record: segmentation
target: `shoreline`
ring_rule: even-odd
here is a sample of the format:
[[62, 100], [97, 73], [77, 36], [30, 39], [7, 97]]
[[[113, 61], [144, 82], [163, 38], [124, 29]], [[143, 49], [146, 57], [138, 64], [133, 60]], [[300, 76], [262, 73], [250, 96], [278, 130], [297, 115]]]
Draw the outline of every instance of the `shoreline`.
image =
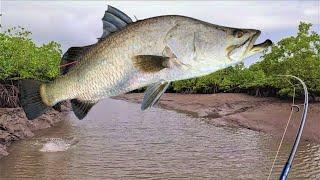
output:
[[46, 129], [51, 127], [63, 120], [66, 115], [69, 111], [68, 107], [63, 105], [61, 113], [52, 109], [48, 111], [40, 117], [36, 119], [31, 121], [27, 120], [25, 114], [21, 108], [0, 108], [0, 159], [5, 156], [9, 155], [7, 148], [9, 146], [14, 142], [20, 140], [33, 137], [35, 132], [42, 129]]
[[[208, 123], [216, 126], [240, 128], [244, 128], [269, 134], [276, 138], [280, 139], [290, 114], [291, 102], [281, 100], [274, 98], [267, 98], [255, 97], [244, 94], [232, 93], [206, 94], [185, 94], [165, 93], [156, 106], [168, 110], [173, 110], [179, 113], [187, 114], [193, 117], [199, 118]], [[62, 112], [58, 112], [52, 109], [40, 117], [32, 121], [27, 120], [23, 111], [21, 108], [0, 108], [0, 159], [5, 156], [9, 155], [6, 148], [11, 145], [15, 141], [33, 137], [35, 131], [49, 128], [62, 121], [70, 110], [70, 105], [62, 105]], [[306, 124], [302, 136], [302, 140], [316, 143], [320, 143], [320, 103], [313, 103], [309, 105]], [[288, 129], [285, 139], [291, 141], [295, 138], [297, 130], [300, 124], [301, 111], [294, 114]], [[122, 100], [134, 103], [141, 103], [143, 97], [143, 93], [132, 93], [114, 97], [113, 99]], [[304, 105], [299, 104], [301, 108]]]
[[[166, 93], [161, 98], [159, 102], [155, 107], [159, 107], [164, 109], [173, 110], [181, 113], [185, 113], [194, 117], [200, 118], [207, 122], [216, 126], [225, 126], [239, 128], [244, 128], [269, 134], [278, 139], [281, 138], [283, 132], [289, 117], [291, 109], [291, 102], [287, 101], [283, 101], [276, 98], [255, 97], [244, 94], [234, 93], [202, 94], [186, 94]], [[302, 136], [302, 140], [316, 143], [320, 143], [320, 103], [311, 103], [308, 110], [307, 119]], [[301, 109], [298, 113], [294, 113], [291, 120], [286, 134], [285, 139], [290, 141], [294, 140], [297, 131], [300, 125], [300, 120], [303, 104], [299, 104]], [[143, 93], [132, 93], [114, 97], [114, 99], [123, 100], [135, 103], [141, 103], [143, 97]]]

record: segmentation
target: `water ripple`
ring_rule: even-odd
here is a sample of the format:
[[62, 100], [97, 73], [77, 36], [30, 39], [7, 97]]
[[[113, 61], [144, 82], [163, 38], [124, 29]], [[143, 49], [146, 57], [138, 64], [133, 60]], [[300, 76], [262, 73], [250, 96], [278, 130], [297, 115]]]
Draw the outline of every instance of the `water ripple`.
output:
[[[59, 126], [48, 130], [35, 138], [13, 144], [9, 149], [10, 155], [0, 161], [0, 179], [25, 179], [29, 178], [38, 179], [223, 179], [266, 179], [279, 142], [264, 134], [244, 129], [219, 127], [206, 123], [200, 119], [196, 119], [171, 111], [153, 108], [148, 112], [141, 112], [139, 105], [115, 100], [107, 100], [94, 107], [86, 120], [80, 121], [73, 119], [73, 115]], [[302, 143], [299, 147], [290, 176], [291, 179], [320, 179], [320, 144]], [[291, 146], [291, 142], [285, 142], [280, 152], [272, 178], [277, 179], [288, 156]]]

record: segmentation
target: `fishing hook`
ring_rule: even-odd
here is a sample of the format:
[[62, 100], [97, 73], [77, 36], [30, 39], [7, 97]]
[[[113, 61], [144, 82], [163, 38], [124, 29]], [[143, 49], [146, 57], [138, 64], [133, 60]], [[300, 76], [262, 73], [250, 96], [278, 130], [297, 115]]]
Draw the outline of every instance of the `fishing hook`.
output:
[[292, 104], [291, 109], [294, 109], [295, 107], [295, 112], [299, 112], [300, 111], [300, 107], [297, 105], [293, 105]]

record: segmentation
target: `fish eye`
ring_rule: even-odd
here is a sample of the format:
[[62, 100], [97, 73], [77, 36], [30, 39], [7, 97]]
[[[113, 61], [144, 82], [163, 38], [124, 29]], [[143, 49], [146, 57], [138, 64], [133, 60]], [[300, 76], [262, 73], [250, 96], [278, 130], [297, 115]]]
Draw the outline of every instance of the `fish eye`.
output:
[[240, 30], [235, 30], [233, 33], [234, 37], [241, 38], [244, 34], [244, 32]]

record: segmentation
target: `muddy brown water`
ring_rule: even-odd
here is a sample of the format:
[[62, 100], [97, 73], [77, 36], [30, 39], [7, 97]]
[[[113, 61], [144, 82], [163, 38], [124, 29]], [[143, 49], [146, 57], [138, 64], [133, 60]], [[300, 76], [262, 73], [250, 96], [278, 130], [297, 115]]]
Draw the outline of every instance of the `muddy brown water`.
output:
[[[146, 112], [140, 112], [140, 105], [118, 100], [108, 99], [95, 106], [86, 119], [81, 121], [77, 120], [71, 112], [67, 119], [55, 127], [41, 132], [34, 138], [14, 143], [9, 149], [10, 155], [0, 160], [0, 179], [136, 179], [184, 179], [266, 179], [270, 169], [279, 141], [265, 134], [241, 128], [217, 127], [207, 123], [201, 119], [194, 118], [182, 113], [156, 108]], [[320, 179], [320, 145], [304, 142], [299, 147], [289, 179]], [[285, 141], [272, 175], [272, 179], [277, 179], [291, 148], [291, 141]]]

